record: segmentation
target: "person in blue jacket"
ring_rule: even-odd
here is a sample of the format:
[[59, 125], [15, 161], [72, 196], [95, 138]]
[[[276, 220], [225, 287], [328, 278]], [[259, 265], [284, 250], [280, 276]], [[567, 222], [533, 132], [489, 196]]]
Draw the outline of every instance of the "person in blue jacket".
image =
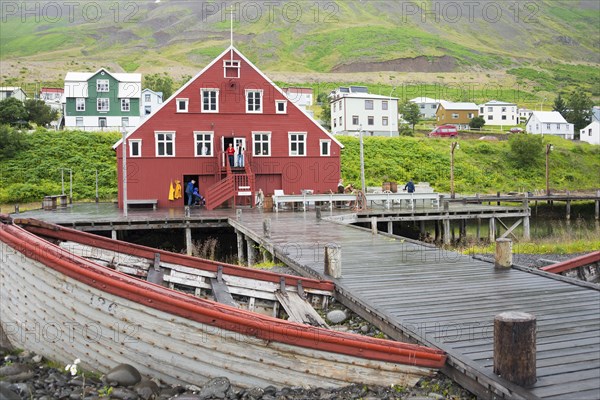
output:
[[406, 184], [404, 188], [404, 190], [408, 192], [409, 193], [413, 193], [415, 190], [415, 186], [411, 178]]
[[187, 205], [190, 206], [193, 204], [194, 197], [193, 195], [195, 184], [195, 180], [193, 179], [191, 180], [190, 180], [186, 186], [186, 188], [185, 192], [187, 196]]

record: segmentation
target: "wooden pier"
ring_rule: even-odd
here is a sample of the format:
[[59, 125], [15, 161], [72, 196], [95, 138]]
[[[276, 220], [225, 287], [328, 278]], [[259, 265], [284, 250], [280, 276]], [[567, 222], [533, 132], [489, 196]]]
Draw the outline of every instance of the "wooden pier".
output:
[[[444, 372], [480, 398], [533, 399], [600, 399], [600, 292], [597, 285], [581, 285], [575, 280], [542, 272], [516, 268], [499, 270], [493, 264], [410, 240], [374, 234], [372, 230], [356, 228], [316, 217], [315, 213], [291, 212], [259, 215], [244, 213], [230, 220], [238, 235], [238, 251], [251, 263], [255, 260], [254, 249], [259, 246], [303, 274], [318, 277], [324, 276], [324, 247], [332, 247], [341, 252], [341, 277], [336, 279], [338, 300], [394, 338], [401, 340], [409, 340], [443, 349], [450, 357]], [[537, 382], [526, 388], [507, 381], [493, 372], [493, 327], [495, 315], [509, 311], [525, 312], [537, 317]], [[268, 238], [263, 233], [264, 225], [269, 227]], [[264, 218], [270, 219], [268, 224], [263, 223]]]

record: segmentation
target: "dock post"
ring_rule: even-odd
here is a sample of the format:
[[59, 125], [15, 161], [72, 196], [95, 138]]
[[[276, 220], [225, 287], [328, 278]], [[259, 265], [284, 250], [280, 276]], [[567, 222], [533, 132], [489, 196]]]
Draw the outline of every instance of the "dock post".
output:
[[113, 229], [112, 231], [111, 229], [111, 239], [116, 240], [118, 239], [117, 232], [117, 231]]
[[489, 239], [490, 243], [495, 241], [496, 237], [496, 234], [495, 217], [491, 217], [489, 221]]
[[600, 190], [598, 190], [596, 194], [595, 207], [595, 220], [599, 220], [600, 218]]
[[505, 238], [496, 238], [495, 261], [495, 267], [500, 268], [512, 268], [512, 240]]
[[322, 213], [321, 206], [316, 206], [316, 218], [317, 220], [321, 220], [322, 218]]
[[440, 237], [440, 233], [439, 222], [438, 220], [434, 220], [434, 241], [437, 242], [439, 241]]
[[476, 236], [476, 238], [477, 242], [479, 242], [481, 238], [481, 218], [477, 218]]
[[426, 234], [425, 220], [421, 220], [420, 223], [420, 232], [421, 238], [425, 238]]
[[269, 218], [267, 218], [263, 220], [263, 236], [268, 239], [269, 238], [271, 237], [271, 219]]
[[567, 198], [566, 203], [566, 220], [569, 221], [570, 221], [571, 213], [571, 204], [570, 195], [570, 191], [566, 191]]
[[193, 255], [192, 254], [192, 237], [191, 228], [187, 227], [186, 229], [185, 227], [185, 234], [186, 250], [186, 254], [189, 256]]
[[254, 265], [255, 261], [255, 255], [254, 242], [250, 237], [246, 236], [247, 252], [247, 265], [250, 266]]
[[442, 221], [443, 225], [443, 243], [447, 245], [450, 244], [450, 221], [449, 219], [445, 219]]
[[393, 234], [393, 223], [392, 221], [388, 221], [387, 230], [388, 234]]
[[238, 260], [238, 264], [243, 264], [244, 260], [244, 237], [242, 233], [238, 230], [236, 230], [237, 244]]
[[495, 316], [494, 321], [494, 373], [509, 381], [521, 386], [528, 386], [533, 385], [536, 381], [536, 316], [527, 313], [511, 311], [502, 313]]
[[373, 235], [377, 235], [378, 231], [377, 222], [377, 217], [373, 216], [375, 217], [371, 217], [371, 230]]
[[334, 278], [339, 278], [342, 276], [341, 251], [341, 247], [335, 244], [326, 244], [324, 250], [324, 273]]
[[241, 221], [242, 219], [242, 209], [238, 209], [240, 208], [236, 209], [236, 220]]

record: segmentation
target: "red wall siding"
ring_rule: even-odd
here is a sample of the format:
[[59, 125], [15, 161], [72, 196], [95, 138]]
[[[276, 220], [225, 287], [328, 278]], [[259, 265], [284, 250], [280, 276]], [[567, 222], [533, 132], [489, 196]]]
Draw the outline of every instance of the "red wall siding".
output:
[[[287, 100], [284, 96], [238, 55], [234, 54], [233, 58], [241, 63], [240, 78], [223, 78], [223, 59], [230, 59], [229, 51], [154, 114], [127, 139], [142, 139], [142, 158], [128, 158], [128, 199], [158, 199], [160, 207], [183, 204], [182, 199], [178, 202], [168, 202], [169, 182], [175, 179], [182, 180], [183, 175], [205, 175], [201, 180], [200, 191], [204, 195], [208, 186], [215, 182], [214, 174], [222, 137], [245, 137], [247, 151], [253, 150], [252, 131], [271, 132], [271, 157], [247, 157], [257, 177], [257, 188], [262, 188], [266, 195], [277, 189], [283, 189], [285, 193], [298, 193], [303, 189], [312, 189], [316, 192], [326, 192], [330, 189], [334, 190], [340, 175], [340, 147], [335, 141], [331, 140], [331, 156], [320, 157], [320, 140], [330, 138], [292, 103], [287, 101], [287, 114], [276, 114], [276, 100]], [[194, 131], [214, 131], [215, 158], [194, 157]], [[175, 131], [175, 157], [155, 157], [155, 131]], [[219, 113], [201, 113], [201, 88], [219, 88]], [[307, 132], [306, 157], [289, 157], [288, 132]], [[259, 114], [246, 114], [245, 89], [263, 89], [263, 112]], [[176, 98], [189, 98], [188, 113], [176, 113]], [[119, 161], [119, 193], [121, 193], [121, 145], [117, 149]], [[274, 180], [259, 175], [281, 175], [281, 183], [270, 183]], [[119, 202], [122, 207], [121, 194]]]

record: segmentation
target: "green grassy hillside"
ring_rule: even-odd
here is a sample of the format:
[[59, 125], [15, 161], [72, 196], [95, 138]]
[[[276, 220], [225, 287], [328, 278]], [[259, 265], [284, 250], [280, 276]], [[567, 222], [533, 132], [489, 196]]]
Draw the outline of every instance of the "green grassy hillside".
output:
[[[100, 199], [115, 200], [117, 193], [116, 170], [116, 158], [112, 146], [120, 137], [120, 133], [97, 133], [72, 131], [58, 132], [39, 130], [32, 134], [22, 134], [22, 147], [11, 157], [0, 158], [0, 203], [12, 203], [34, 201], [41, 201], [44, 195], [61, 193], [61, 168], [73, 169], [73, 193], [76, 200], [94, 199], [95, 195], [95, 170], [99, 175]], [[402, 137], [398, 138], [366, 137], [365, 142], [365, 162], [366, 182], [368, 186], [379, 186], [385, 181], [404, 182], [410, 178], [419, 181], [427, 181], [439, 192], [449, 192], [450, 140]], [[508, 142], [486, 142], [475, 140], [460, 140], [460, 148], [455, 151], [455, 185], [457, 193], [489, 193], [541, 189], [545, 188], [543, 159], [524, 169], [517, 166], [511, 159], [511, 152]], [[556, 190], [562, 189], [577, 190], [600, 188], [600, 146], [574, 143], [553, 137], [545, 137], [543, 141], [554, 144], [555, 148], [551, 155], [551, 187]], [[358, 138], [339, 137], [345, 147], [342, 153], [342, 174], [346, 182], [360, 185], [359, 148]], [[69, 172], [65, 171], [65, 191], [69, 192]], [[1, 135], [0, 148], [5, 148], [6, 136]]]
[[[593, 0], [553, 0], [501, 2], [489, 0], [474, 2], [404, 1], [363, 1], [359, 0], [272, 2], [233, 1], [207, 2], [164, 0], [158, 3], [151, 1], [101, 2], [85, 0], [67, 4], [50, 1], [39, 1], [26, 7], [24, 2], [15, 2], [5, 6], [0, 32], [1, 80], [10, 83], [60, 80], [68, 70], [95, 70], [102, 66], [117, 70], [146, 73], [167, 71], [177, 77], [199, 70], [229, 45], [229, 18], [225, 9], [233, 7], [235, 45], [266, 72], [284, 71], [295, 73], [328, 73], [342, 67], [348, 72], [391, 71], [419, 71], [426, 67], [411, 64], [414, 57], [424, 56], [434, 65], [445, 55], [438, 74], [468, 72], [486, 81], [485, 70], [509, 70], [523, 84], [545, 86], [539, 90], [570, 89], [578, 85], [599, 96], [598, 80], [586, 79], [594, 70], [597, 76], [600, 3]], [[571, 79], [566, 82], [560, 77], [565, 75], [563, 69]], [[578, 73], [567, 73], [574, 67]]]

